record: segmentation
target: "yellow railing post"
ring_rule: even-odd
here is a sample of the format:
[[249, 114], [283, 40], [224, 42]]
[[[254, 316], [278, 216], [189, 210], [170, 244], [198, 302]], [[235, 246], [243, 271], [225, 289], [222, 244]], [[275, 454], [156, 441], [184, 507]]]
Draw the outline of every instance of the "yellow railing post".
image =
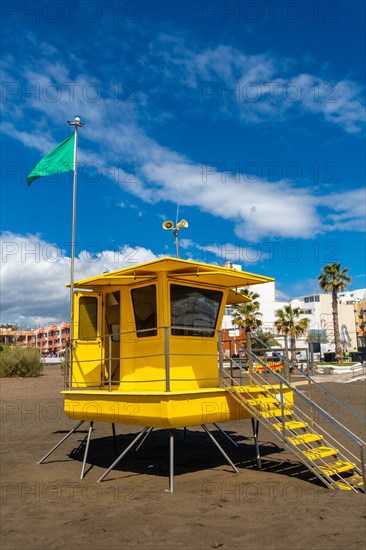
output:
[[112, 357], [111, 359], [112, 351], [112, 339], [110, 335], [108, 337], [108, 344], [109, 342], [108, 349], [108, 391], [110, 392], [112, 388], [111, 389], [112, 383]]
[[[250, 386], [253, 385], [253, 379], [254, 369], [253, 360], [251, 354], [248, 354], [249, 374], [249, 384]], [[247, 342], [246, 341], [248, 351], [251, 352], [251, 335], [248, 331], [246, 334]]]
[[223, 387], [223, 378], [224, 374], [223, 359], [223, 347], [222, 332], [220, 329], [218, 332], [218, 344], [219, 364], [219, 376], [220, 386]]
[[164, 327], [164, 332], [165, 354], [165, 360], [166, 382], [166, 386], [165, 390], [166, 392], [170, 392], [170, 359], [169, 338], [169, 327]]
[[64, 386], [67, 391], [71, 388], [71, 348], [69, 342], [67, 345], [66, 343], [65, 354], [65, 359], [64, 380]]

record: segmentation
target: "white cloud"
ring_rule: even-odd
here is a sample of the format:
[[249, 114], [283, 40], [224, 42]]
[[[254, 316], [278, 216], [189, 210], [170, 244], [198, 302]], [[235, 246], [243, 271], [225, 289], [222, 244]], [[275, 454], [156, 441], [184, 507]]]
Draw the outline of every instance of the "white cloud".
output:
[[338, 193], [332, 193], [325, 197], [318, 197], [318, 205], [325, 206], [330, 210], [326, 215], [324, 225], [324, 231], [331, 229], [341, 231], [355, 231], [364, 232], [366, 229], [365, 212], [366, 214], [366, 188], [352, 190]]
[[305, 74], [301, 74], [291, 80], [298, 85], [302, 92], [301, 103], [303, 110], [312, 113], [321, 113], [328, 122], [335, 124], [343, 128], [347, 133], [357, 133], [364, 127], [365, 119], [364, 91], [362, 87], [353, 81], [347, 80], [328, 82], [323, 79], [313, 75]]
[[263, 250], [260, 246], [242, 246], [226, 242], [224, 243], [213, 242], [197, 243], [189, 239], [180, 239], [179, 242], [180, 246], [185, 249], [191, 248], [196, 249], [201, 251], [201, 256], [198, 260], [207, 263], [215, 263], [218, 257], [224, 261], [229, 261], [235, 264], [243, 265], [254, 264], [269, 258], [269, 254]]
[[224, 184], [220, 173], [209, 174], [206, 178], [202, 176], [202, 166], [192, 164], [182, 157], [178, 161], [176, 153], [173, 160], [170, 159], [170, 152], [166, 150], [166, 160], [157, 164], [152, 162], [148, 162], [142, 166], [142, 172], [145, 180], [150, 181], [145, 186], [145, 196], [147, 187], [150, 200], [168, 200], [179, 203], [185, 206], [197, 206], [209, 213], [235, 222], [237, 236], [251, 240], [256, 240], [264, 235], [277, 235], [287, 237], [310, 237], [320, 226], [320, 221], [314, 206], [314, 199], [308, 190], [293, 187], [290, 183], [283, 181], [271, 183], [264, 180], [248, 183], [235, 181], [233, 177], [227, 177]]
[[231, 46], [220, 44], [216, 47], [199, 50], [190, 45], [188, 48], [182, 38], [162, 35], [159, 41], [167, 47], [164, 51], [157, 54], [163, 57], [166, 74], [166, 86], [171, 79], [176, 86], [178, 81], [180, 86], [179, 93], [184, 98], [190, 87], [196, 90], [202, 107], [207, 104], [215, 108], [215, 113], [225, 117], [231, 117], [246, 123], [267, 123], [305, 114], [321, 115], [326, 122], [339, 126], [348, 133], [358, 133], [364, 128], [365, 116], [364, 87], [349, 79], [327, 80], [320, 75], [295, 72], [296, 60], [277, 57], [269, 53], [249, 55]]
[[[44, 114], [40, 127], [52, 116], [55, 128], [70, 117], [70, 107], [87, 118], [88, 123], [82, 131], [83, 145], [80, 150], [80, 162], [95, 162], [103, 174], [128, 192], [149, 204], [168, 200], [186, 206], [195, 206], [208, 213], [234, 222], [236, 235], [240, 238], [255, 241], [265, 236], [274, 237], [311, 238], [320, 233], [339, 228], [346, 230], [361, 230], [363, 213], [357, 199], [357, 215], [352, 210], [352, 192], [358, 196], [359, 190], [324, 197], [314, 196], [312, 190], [284, 180], [272, 182], [259, 178], [253, 182], [238, 181], [233, 177], [214, 170], [203, 174], [204, 167], [149, 138], [138, 119], [137, 109], [134, 104], [119, 102], [118, 107], [111, 97], [100, 97], [97, 102], [85, 101], [85, 89], [90, 82], [102, 85], [85, 73], [78, 80], [72, 104], [68, 94], [63, 94], [55, 110], [55, 104], [47, 101], [33, 102], [31, 106]], [[261, 83], [275, 77], [279, 62], [268, 55], [247, 56], [229, 46], [220, 46], [200, 52], [188, 49], [178, 40], [174, 50], [175, 57], [168, 51], [163, 52], [168, 62], [183, 67], [182, 77], [189, 76], [190, 86], [197, 86], [199, 79], [215, 77], [235, 78], [242, 82], [252, 81]], [[312, 103], [307, 95], [301, 99], [305, 110], [321, 112], [331, 121], [341, 125], [348, 131], [355, 131], [360, 111], [359, 87], [349, 81], [342, 81], [340, 88], [342, 100], [329, 106], [325, 102]], [[28, 146], [33, 147], [44, 153], [57, 143], [48, 131], [29, 132], [17, 128], [17, 122], [8, 116], [3, 125], [4, 132]], [[25, 82], [30, 86], [33, 80], [54, 82], [62, 87], [64, 78], [71, 78], [66, 68], [53, 56], [55, 62], [42, 61], [45, 72], [24, 72], [22, 78], [33, 79]], [[313, 86], [315, 79], [309, 75], [302, 74], [291, 78], [304, 88]], [[261, 101], [257, 106], [257, 116], [272, 115], [272, 104]], [[23, 125], [30, 105], [23, 103], [18, 114]], [[84, 146], [89, 142], [100, 150], [96, 153], [90, 151]], [[105, 130], [105, 120], [114, 123]], [[17, 67], [19, 79], [24, 68]], [[292, 64], [285, 60], [285, 70]], [[290, 82], [287, 77], [278, 83]], [[329, 209], [324, 215], [319, 209]], [[290, 108], [288, 101], [282, 109]], [[326, 82], [318, 79], [324, 86]]]
[[[68, 252], [51, 243], [46, 242], [39, 235], [21, 235], [8, 232], [4, 232], [1, 236], [2, 287], [1, 285], [2, 323], [12, 322], [25, 327], [33, 327], [69, 319], [69, 291], [66, 287], [70, 279], [70, 259]], [[75, 261], [75, 280], [87, 278], [105, 271], [112, 271], [143, 262], [155, 259], [153, 252], [145, 248], [133, 247], [127, 245], [113, 251], [105, 250], [95, 253], [85, 250], [81, 251]]]

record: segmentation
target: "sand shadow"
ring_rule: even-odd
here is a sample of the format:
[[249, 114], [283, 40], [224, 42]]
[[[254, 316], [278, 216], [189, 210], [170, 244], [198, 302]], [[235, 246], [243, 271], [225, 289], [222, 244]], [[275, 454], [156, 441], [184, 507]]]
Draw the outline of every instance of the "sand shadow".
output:
[[[174, 475], [178, 476], [189, 472], [206, 470], [218, 467], [223, 468], [228, 471], [232, 471], [231, 467], [204, 431], [190, 428], [186, 430], [182, 429], [175, 429], [174, 440]], [[139, 449], [133, 447], [109, 475], [107, 479], [115, 479], [118, 471], [118, 477], [123, 471], [123, 477], [128, 477], [144, 474], [167, 477], [169, 470], [169, 430], [157, 429], [151, 432]], [[120, 453], [133, 441], [136, 433], [118, 435], [116, 439], [117, 447], [117, 456], [114, 449], [113, 435], [105, 437], [97, 437], [96, 429], [91, 440], [88, 454], [86, 474], [95, 466], [106, 470]], [[252, 437], [248, 438], [233, 431], [224, 430], [238, 446], [229, 441], [221, 431], [210, 426], [210, 431], [237, 467], [242, 468], [253, 467], [256, 462], [254, 442]], [[68, 456], [73, 459], [82, 462], [84, 456], [86, 437], [84, 437]], [[261, 445], [261, 455], [265, 456], [283, 451], [282, 449], [271, 443]]]
[[[295, 479], [313, 483], [316, 485], [324, 487], [324, 485], [315, 474], [308, 469], [303, 463], [289, 460], [283, 460], [272, 458], [265, 458], [262, 453], [261, 458], [261, 467], [259, 470], [256, 464], [248, 464], [247, 469], [256, 469], [261, 472], [273, 473]], [[278, 451], [273, 451], [274, 453]]]
[[[209, 425], [210, 431], [239, 470], [246, 469], [278, 474], [288, 477], [322, 485], [319, 479], [300, 462], [278, 459], [271, 456], [284, 452], [285, 449], [270, 441], [260, 443], [261, 468], [258, 468], [253, 437], [247, 437], [231, 430], [224, 430], [237, 445], [229, 441], [221, 431]], [[174, 475], [179, 476], [187, 473], [217, 468], [223, 468], [231, 473], [233, 470], [208, 436], [202, 429], [174, 429]], [[138, 449], [138, 444], [128, 452], [110, 473], [106, 479], [113, 480], [120, 477], [127, 478], [145, 474], [149, 475], [167, 477], [169, 473], [169, 429], [154, 429]], [[98, 426], [96, 426], [91, 437], [85, 472], [86, 476], [96, 465], [105, 471], [133, 440], [138, 432], [118, 434], [115, 441], [112, 435], [98, 437]], [[47, 462], [63, 462], [73, 460], [82, 463], [84, 456], [88, 430], [82, 427], [69, 438], [74, 446], [70, 452], [61, 458], [55, 458], [51, 455]], [[56, 430], [54, 434], [66, 434], [67, 430]]]

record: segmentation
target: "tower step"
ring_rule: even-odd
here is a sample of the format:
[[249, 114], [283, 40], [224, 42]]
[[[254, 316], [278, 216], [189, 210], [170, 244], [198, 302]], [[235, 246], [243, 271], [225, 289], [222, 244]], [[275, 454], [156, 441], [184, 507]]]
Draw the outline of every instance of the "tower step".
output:
[[[285, 429], [289, 430], [293, 430], [305, 428], [307, 427], [307, 424], [303, 422], [299, 421], [289, 421], [285, 422]], [[274, 428], [278, 430], [278, 431], [282, 431], [283, 428], [282, 423], [277, 423], [273, 424]]]
[[[261, 417], [264, 418], [273, 419], [274, 417], [278, 417], [281, 413], [276, 411], [276, 410], [270, 412], [265, 410], [259, 410], [258, 412]], [[288, 412], [284, 414], [288, 415], [288, 416], [292, 414], [291, 410], [290, 412], [289, 410]]]
[[275, 404], [279, 407], [280, 403], [276, 398], [271, 397], [267, 397], [263, 398], [264, 397], [259, 397], [256, 399], [247, 399], [248, 403], [255, 406], [255, 405], [270, 404]]
[[[324, 446], [320, 446], [313, 449], [303, 451], [303, 455], [304, 453], [310, 460], [314, 461], [320, 458], [328, 457], [329, 456], [336, 455], [338, 451], [333, 448]], [[333, 464], [337, 464], [335, 461]]]
[[[247, 405], [255, 409], [264, 418], [272, 418], [276, 416], [282, 415], [282, 411], [278, 399], [271, 397], [263, 397], [259, 396], [255, 399], [248, 397], [248, 393], [244, 394], [237, 391], [235, 387], [226, 387], [226, 390], [238, 401], [244, 406]], [[283, 412], [284, 416], [291, 416], [293, 413], [291, 409], [285, 408], [284, 407]]]
[[344, 481], [337, 481], [332, 484], [338, 486], [340, 489], [345, 490], [352, 490], [352, 487], [360, 489], [363, 489], [364, 484], [363, 482], [363, 478], [362, 476], [358, 474], [353, 474], [355, 475], [344, 478]]
[[317, 466], [317, 468], [321, 473], [325, 473], [326, 475], [331, 476], [335, 475], [339, 473], [355, 469], [355, 465], [347, 461], [336, 461], [322, 466]]
[[[318, 441], [322, 441], [323, 437], [317, 434], [313, 433], [303, 433], [305, 434], [301, 434], [294, 436], [292, 436], [288, 437], [289, 441], [294, 445], [299, 445], [303, 444]], [[317, 448], [316, 451], [318, 450]]]

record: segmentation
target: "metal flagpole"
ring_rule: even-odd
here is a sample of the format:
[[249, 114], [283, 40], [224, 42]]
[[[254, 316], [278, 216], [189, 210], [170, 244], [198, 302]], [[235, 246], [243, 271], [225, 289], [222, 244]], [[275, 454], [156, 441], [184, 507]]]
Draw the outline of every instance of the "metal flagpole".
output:
[[74, 275], [75, 253], [75, 235], [76, 213], [76, 201], [77, 179], [77, 163], [78, 141], [78, 128], [83, 126], [79, 116], [75, 116], [74, 121], [68, 121], [68, 124], [74, 126], [75, 130], [74, 151], [73, 182], [72, 205], [72, 221], [71, 244], [71, 258], [70, 281], [70, 353], [68, 369], [66, 377], [66, 384], [69, 390], [71, 384], [71, 376], [72, 354], [74, 331], [74, 302], [73, 298], [74, 292]]

